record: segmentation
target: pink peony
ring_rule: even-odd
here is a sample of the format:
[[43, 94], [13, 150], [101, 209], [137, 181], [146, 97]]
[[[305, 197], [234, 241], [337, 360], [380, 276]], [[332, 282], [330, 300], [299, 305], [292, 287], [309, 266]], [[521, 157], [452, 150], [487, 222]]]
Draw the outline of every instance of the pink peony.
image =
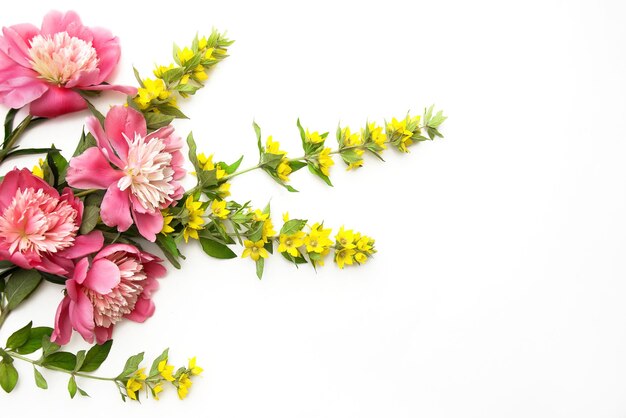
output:
[[102, 83], [110, 76], [120, 57], [119, 40], [106, 29], [85, 27], [75, 12], [62, 13], [57, 11], [51, 11], [44, 18], [41, 30], [30, 24], [21, 24], [3, 28], [0, 38], [0, 102], [12, 108], [20, 108], [30, 103], [30, 113], [35, 116], [50, 117], [85, 109], [86, 103], [75, 89], [90, 90], [117, 90], [129, 95], [135, 95], [137, 90], [132, 87], [114, 86]]
[[83, 203], [73, 195], [71, 189], [66, 188], [61, 195], [52, 187], [26, 169], [14, 169], [7, 174], [0, 185], [0, 260], [7, 260], [25, 269], [33, 268], [45, 272], [63, 276], [69, 275], [74, 267], [73, 259], [79, 258], [98, 250], [103, 244], [103, 237], [101, 231], [94, 231], [89, 234], [77, 236], [77, 232], [81, 223], [83, 211]]
[[142, 114], [131, 108], [120, 106], [111, 107], [106, 117], [104, 130], [95, 117], [90, 117], [87, 121], [88, 128], [97, 141], [97, 147], [88, 148], [84, 153], [70, 160], [66, 177], [68, 184], [73, 187], [85, 189], [107, 189], [101, 207], [101, 218], [106, 225], [116, 227], [120, 231], [125, 231], [134, 223], [142, 236], [151, 241], [155, 240], [163, 225], [163, 218], [161, 210], [173, 204], [182, 197], [184, 190], [178, 181], [186, 174], [183, 166], [184, 158], [181, 152], [182, 144], [181, 138], [175, 135], [173, 126], [167, 126], [147, 135], [146, 122]]
[[81, 259], [76, 265], [72, 278], [66, 282], [66, 295], [57, 310], [54, 330], [50, 340], [64, 346], [69, 341], [73, 328], [89, 343], [93, 343], [94, 339], [100, 344], [110, 339], [114, 325], [124, 318], [139, 322], [143, 322], [153, 314], [155, 308], [151, 298], [152, 294], [158, 287], [157, 278], [163, 277], [166, 272], [159, 258], [149, 253], [140, 251], [134, 246], [123, 244], [113, 244], [102, 249], [94, 258], [90, 265], [88, 258]]

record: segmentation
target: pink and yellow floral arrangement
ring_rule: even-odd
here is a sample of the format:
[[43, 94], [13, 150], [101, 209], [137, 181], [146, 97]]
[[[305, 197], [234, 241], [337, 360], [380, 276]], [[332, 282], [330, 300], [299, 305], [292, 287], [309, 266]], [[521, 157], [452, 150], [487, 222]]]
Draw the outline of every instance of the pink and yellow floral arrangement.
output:
[[[197, 240], [206, 254], [219, 260], [239, 257], [231, 247], [241, 245], [240, 257], [252, 259], [260, 280], [266, 259], [276, 251], [293, 264], [309, 263], [316, 269], [329, 257], [340, 267], [364, 264], [376, 251], [373, 238], [341, 227], [335, 235], [322, 223], [284, 217], [282, 227], [277, 231], [268, 205], [261, 209], [229, 199], [232, 178], [259, 168], [290, 191], [296, 191], [289, 183], [290, 175], [303, 167], [329, 185], [333, 156], [339, 156], [349, 170], [362, 167], [365, 152], [379, 157], [389, 146], [406, 153], [412, 144], [442, 136], [438, 129], [447, 117], [430, 107], [420, 116], [409, 115], [380, 125], [370, 121], [357, 131], [343, 126], [336, 131], [337, 148], [326, 147], [328, 133], [312, 132], [296, 121], [304, 154], [292, 159], [270, 135], [264, 140], [259, 126], [254, 123], [259, 155], [258, 163], [246, 169], [239, 169], [243, 157], [230, 164], [198, 152], [192, 134], [185, 140], [197, 185], [186, 191], [180, 183], [186, 173], [184, 143], [171, 124], [176, 118], [185, 118], [178, 103], [202, 88], [211, 68], [226, 58], [231, 41], [215, 29], [208, 37], [195, 37], [190, 47], [174, 48], [173, 63], [155, 68], [153, 78], [141, 78], [135, 70], [138, 87], [109, 84], [109, 79], [119, 60], [121, 50], [118, 38], [105, 29], [84, 26], [76, 13], [48, 12], [40, 28], [26, 23], [3, 28], [0, 38], [0, 102], [9, 109], [4, 122], [4, 138], [0, 151], [0, 165], [17, 156], [40, 154], [44, 156], [34, 168], [14, 168], [6, 171], [0, 182], [0, 328], [9, 314], [17, 308], [44, 282], [64, 286], [64, 297], [59, 302], [53, 327], [33, 326], [32, 322], [11, 334], [0, 352], [0, 386], [9, 393], [19, 381], [14, 360], [32, 363], [37, 387], [47, 389], [47, 383], [40, 369], [69, 374], [69, 396], [88, 395], [76, 382], [81, 379], [111, 380], [124, 399], [138, 400], [142, 394], [157, 399], [166, 386], [174, 387], [181, 400], [187, 396], [193, 377], [203, 372], [194, 358], [178, 369], [168, 363], [168, 349], [155, 359], [149, 368], [143, 366], [143, 353], [131, 356], [117, 377], [93, 376], [110, 352], [114, 326], [124, 319], [143, 323], [156, 310], [152, 298], [166, 272], [163, 257], [177, 269], [184, 258], [178, 247]], [[89, 111], [78, 145], [69, 160], [53, 145], [48, 148], [19, 148], [17, 142], [30, 127], [53, 120], [56, 116], [78, 111]], [[112, 106], [104, 116], [89, 101], [103, 90], [114, 90], [126, 96], [125, 104]], [[61, 350], [76, 331], [91, 347], [74, 353]], [[162, 257], [142, 250], [145, 241], [157, 244]], [[37, 359], [27, 356], [39, 352]]]

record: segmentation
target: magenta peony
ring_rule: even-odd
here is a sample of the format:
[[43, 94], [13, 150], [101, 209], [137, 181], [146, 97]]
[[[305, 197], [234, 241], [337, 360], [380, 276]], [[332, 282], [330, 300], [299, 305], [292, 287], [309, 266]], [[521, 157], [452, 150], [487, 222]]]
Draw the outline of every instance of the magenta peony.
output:
[[88, 128], [97, 141], [97, 147], [88, 148], [84, 153], [70, 160], [66, 177], [68, 184], [73, 187], [87, 189], [91, 188], [107, 190], [101, 205], [101, 218], [106, 225], [116, 227], [120, 231], [126, 231], [134, 223], [142, 236], [151, 241], [155, 241], [157, 233], [161, 231], [163, 224], [162, 210], [175, 203], [182, 197], [184, 190], [178, 181], [186, 174], [183, 166], [184, 158], [181, 152], [182, 144], [181, 138], [175, 135], [173, 127], [167, 126], [147, 135], [146, 122], [142, 114], [131, 108], [120, 106], [112, 107], [106, 117], [104, 130], [95, 117], [90, 117], [87, 122]]
[[88, 90], [117, 90], [130, 95], [136, 94], [136, 88], [102, 84], [111, 74], [120, 59], [119, 40], [106, 29], [85, 27], [75, 12], [62, 13], [57, 11], [51, 11], [44, 18], [41, 30], [30, 24], [21, 24], [3, 28], [3, 36], [0, 36], [0, 103], [13, 108], [20, 108], [30, 103], [30, 113], [35, 116], [50, 117], [85, 109], [87, 104], [75, 89]]
[[6, 174], [0, 186], [0, 260], [8, 260], [25, 269], [35, 269], [45, 272], [68, 277], [74, 267], [73, 259], [79, 258], [98, 250], [103, 244], [103, 237], [101, 231], [94, 231], [87, 235], [76, 235], [82, 220], [83, 203], [73, 195], [71, 189], [66, 188], [61, 195], [43, 180], [35, 176], [27, 169], [15, 169]]
[[54, 331], [50, 340], [61, 345], [68, 343], [74, 328], [88, 343], [93, 343], [94, 339], [100, 344], [110, 339], [114, 325], [124, 318], [142, 323], [154, 313], [154, 305], [151, 299], [152, 294], [158, 287], [157, 278], [163, 277], [166, 271], [159, 258], [149, 253], [140, 251], [134, 246], [123, 244], [114, 244], [106, 247], [97, 253], [90, 265], [88, 258], [83, 258], [77, 263], [72, 278], [66, 282], [66, 295], [57, 309]]

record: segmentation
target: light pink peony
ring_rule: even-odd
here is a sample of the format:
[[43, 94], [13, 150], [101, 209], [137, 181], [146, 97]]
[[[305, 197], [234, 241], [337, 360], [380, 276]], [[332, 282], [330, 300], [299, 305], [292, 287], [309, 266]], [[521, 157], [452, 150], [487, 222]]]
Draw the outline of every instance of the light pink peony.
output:
[[45, 16], [40, 30], [31, 24], [21, 24], [3, 28], [0, 38], [0, 102], [12, 108], [20, 108], [30, 103], [30, 113], [35, 116], [50, 117], [85, 109], [87, 104], [74, 89], [89, 90], [117, 90], [129, 95], [135, 95], [137, 90], [133, 87], [115, 86], [103, 83], [111, 74], [120, 59], [119, 40], [106, 29], [85, 27], [76, 13], [71, 11], [64, 14], [53, 10]]
[[151, 241], [155, 240], [163, 225], [161, 210], [175, 203], [182, 197], [184, 190], [178, 181], [186, 174], [183, 166], [184, 158], [181, 152], [182, 144], [181, 138], [175, 135], [173, 126], [167, 126], [147, 135], [146, 122], [142, 114], [131, 108], [120, 106], [111, 107], [106, 117], [104, 130], [95, 117], [90, 117], [87, 121], [88, 128], [97, 141], [97, 147], [88, 148], [84, 153], [70, 160], [66, 177], [68, 184], [73, 187], [85, 189], [107, 189], [101, 207], [101, 218], [106, 225], [116, 227], [120, 231], [125, 231], [134, 223], [142, 236]]
[[89, 343], [93, 343], [94, 339], [100, 344], [110, 339], [114, 325], [124, 318], [137, 322], [143, 322], [153, 314], [155, 308], [151, 298], [152, 294], [158, 287], [157, 278], [163, 277], [166, 271], [159, 258], [149, 253], [140, 251], [134, 246], [123, 244], [114, 244], [106, 247], [97, 253], [90, 265], [88, 258], [83, 258], [77, 263], [72, 278], [66, 282], [66, 295], [57, 310], [54, 330], [50, 340], [64, 346], [70, 339], [73, 328]]
[[82, 257], [101, 248], [103, 244], [103, 237], [101, 231], [94, 231], [86, 235], [77, 235], [83, 212], [83, 203], [74, 196], [70, 188], [66, 188], [61, 195], [43, 180], [35, 176], [27, 169], [15, 169], [6, 174], [0, 186], [0, 260], [8, 260], [25, 269], [33, 268], [41, 271], [63, 276], [67, 276], [72, 272], [74, 265], [73, 259]]

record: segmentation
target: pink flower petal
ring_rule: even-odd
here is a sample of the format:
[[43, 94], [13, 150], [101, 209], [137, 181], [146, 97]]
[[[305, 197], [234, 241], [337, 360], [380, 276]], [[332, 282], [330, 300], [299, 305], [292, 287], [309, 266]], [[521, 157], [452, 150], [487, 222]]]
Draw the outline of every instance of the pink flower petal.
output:
[[108, 112], [105, 119], [105, 131], [113, 147], [118, 154], [124, 156], [128, 156], [128, 143], [126, 138], [133, 140], [137, 134], [145, 138], [147, 129], [145, 119], [141, 113], [129, 107], [119, 106], [114, 106]]
[[110, 185], [115, 183], [123, 176], [122, 172], [113, 169], [99, 147], [91, 147], [84, 151], [81, 155], [74, 157], [70, 160], [66, 176], [67, 181], [70, 186], [83, 189], [107, 189]]
[[112, 244], [108, 245], [101, 250], [94, 258], [94, 260], [98, 260], [98, 259], [106, 257], [116, 252], [124, 252], [129, 253], [135, 255], [139, 255], [140, 251], [134, 246], [127, 244], [119, 243], [115, 243], [117, 244]]
[[120, 283], [120, 271], [117, 265], [110, 260], [101, 258], [93, 261], [91, 268], [87, 273], [87, 277], [83, 283], [84, 286], [102, 295], [110, 293], [112, 289]]
[[149, 213], [142, 214], [142, 213], [133, 212], [133, 217], [140, 234], [149, 241], [154, 242], [156, 239], [156, 235], [162, 230], [163, 226], [163, 217], [160, 211], [157, 211], [151, 214]]
[[103, 199], [101, 206], [101, 211], [100, 215], [104, 223], [109, 226], [115, 227], [122, 232], [127, 230], [131, 226], [133, 222], [130, 209], [128, 191], [121, 191], [117, 186], [117, 184], [112, 184], [108, 189]]
[[93, 38], [92, 40], [92, 44], [97, 53], [99, 61], [100, 79], [94, 84], [99, 84], [108, 78], [115, 68], [119, 61], [121, 53], [121, 50], [118, 38], [113, 36], [109, 30], [103, 28], [95, 27], [90, 29]]
[[80, 260], [76, 263], [72, 277], [66, 284], [69, 292], [69, 286], [71, 280], [79, 284], [83, 283], [87, 276], [87, 272], [89, 268], [89, 260], [85, 257]]
[[77, 299], [72, 302], [69, 307], [69, 317], [74, 329], [80, 333], [84, 340], [92, 344], [94, 340], [94, 331], [95, 325], [94, 320], [93, 307], [88, 297], [81, 291], [76, 292]]
[[69, 319], [69, 306], [71, 301], [69, 297], [65, 296], [62, 300], [57, 309], [55, 317], [55, 327], [51, 335], [50, 340], [55, 343], [60, 345], [64, 345], [68, 343], [71, 337], [72, 331], [72, 325]]
[[0, 50], [13, 59], [18, 64], [23, 67], [30, 68], [31, 66], [29, 59], [29, 46], [26, 41], [21, 35], [24, 34], [19, 32], [23, 30], [23, 27], [18, 27], [18, 31], [14, 27], [2, 28], [3, 36], [0, 41]]
[[97, 345], [98, 344], [100, 345], [107, 341], [111, 339], [114, 326], [112, 324], [111, 326], [107, 328], [98, 326], [96, 326], [94, 331], [95, 333]]
[[19, 169], [15, 168], [6, 174], [0, 186], [0, 211], [3, 211], [11, 202], [18, 188], [24, 189], [28, 188], [32, 188], [36, 190], [41, 189], [52, 197], [59, 198], [59, 195], [57, 191], [40, 178], [35, 176], [27, 168]]
[[80, 29], [83, 25], [77, 13], [73, 11], [69, 11], [65, 13], [57, 11], [51, 11], [45, 15], [43, 21], [41, 31], [41, 35], [52, 35], [56, 33], [65, 31], [72, 36], [74, 36], [76, 31]]
[[74, 245], [59, 253], [59, 256], [69, 259], [74, 259], [84, 257], [101, 249], [104, 243], [104, 238], [101, 231], [95, 230], [88, 234], [75, 237]]
[[89, 131], [95, 138], [98, 146], [109, 160], [110, 161], [119, 168], [123, 169], [125, 165], [123, 163], [113, 150], [110, 143], [108, 138], [105, 133], [103, 128], [98, 119], [92, 116], [86, 119], [86, 124]]
[[49, 118], [85, 109], [87, 106], [85, 100], [75, 91], [59, 87], [53, 85], [49, 85], [49, 89], [39, 98], [33, 101], [30, 105], [30, 114], [34, 116], [40, 116]]
[[135, 322], [143, 323], [147, 318], [152, 316], [155, 310], [155, 306], [151, 299], [139, 298], [136, 303], [134, 310], [130, 313], [125, 316], [127, 318]]

